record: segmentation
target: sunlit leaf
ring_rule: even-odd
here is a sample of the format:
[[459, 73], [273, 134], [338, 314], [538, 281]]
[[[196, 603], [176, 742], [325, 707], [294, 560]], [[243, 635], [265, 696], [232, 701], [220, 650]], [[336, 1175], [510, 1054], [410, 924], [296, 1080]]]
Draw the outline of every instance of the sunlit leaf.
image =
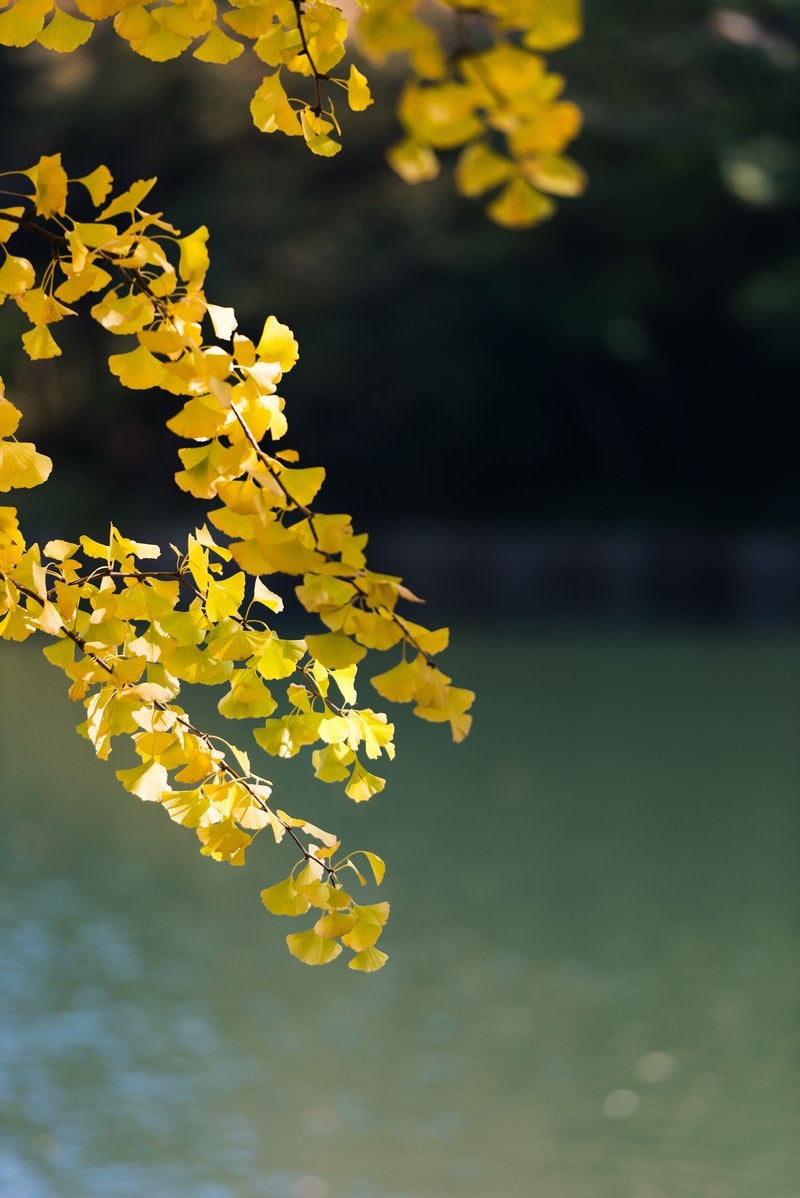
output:
[[319, 936], [314, 930], [310, 929], [306, 932], [287, 935], [286, 942], [290, 952], [306, 965], [322, 965], [332, 962], [342, 951], [341, 944], [332, 939]]
[[388, 959], [388, 955], [377, 948], [369, 947], [358, 953], [350, 960], [348, 964], [350, 969], [366, 972], [373, 972], [383, 967]]

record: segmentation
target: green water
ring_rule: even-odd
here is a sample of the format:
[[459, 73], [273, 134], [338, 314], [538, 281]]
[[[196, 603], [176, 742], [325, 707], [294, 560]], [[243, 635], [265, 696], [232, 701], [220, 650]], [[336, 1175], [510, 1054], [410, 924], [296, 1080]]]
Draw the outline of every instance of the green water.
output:
[[509, 634], [492, 639], [461, 635], [451, 671], [480, 693], [475, 733], [456, 749], [440, 729], [404, 723], [388, 791], [362, 808], [306, 779], [306, 770], [272, 773], [286, 801], [338, 827], [347, 843], [374, 847], [391, 863], [384, 888], [394, 910], [384, 940], [392, 960], [380, 974], [361, 977], [344, 968], [306, 969], [287, 956], [281, 938], [293, 926], [263, 913], [257, 891], [286, 871], [282, 852], [260, 843], [239, 872], [199, 858], [193, 836], [117, 789], [112, 774], [71, 731], [77, 719], [57, 674], [29, 647], [0, 646], [1, 771], [0, 1190], [2, 1198], [692, 1198], [798, 1198], [800, 1194], [797, 985], [797, 798], [800, 781], [800, 640], [551, 637]]

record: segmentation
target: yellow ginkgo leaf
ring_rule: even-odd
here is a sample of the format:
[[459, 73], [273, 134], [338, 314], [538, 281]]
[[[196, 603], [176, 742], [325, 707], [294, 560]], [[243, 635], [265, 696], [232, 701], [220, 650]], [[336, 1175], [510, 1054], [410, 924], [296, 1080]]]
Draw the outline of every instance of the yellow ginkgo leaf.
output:
[[116, 775], [118, 779], [127, 790], [145, 801], [160, 801], [164, 792], [169, 790], [168, 783], [168, 773], [164, 766], [158, 762], [151, 760], [133, 768], [117, 770]]
[[0, 268], [0, 293], [13, 296], [18, 295], [32, 287], [35, 282], [35, 271], [29, 260], [23, 257], [15, 256], [9, 254]]
[[36, 39], [45, 48], [54, 51], [64, 53], [70, 53], [86, 42], [91, 36], [94, 30], [93, 22], [77, 18], [57, 7], [53, 17]]
[[348, 932], [355, 926], [356, 920], [352, 914], [341, 911], [335, 911], [320, 917], [313, 929], [317, 935], [324, 938], [337, 938]]
[[477, 196], [506, 181], [513, 172], [513, 165], [510, 160], [492, 149], [486, 141], [480, 141], [465, 148], [460, 154], [455, 171], [456, 187], [461, 194], [472, 197]]
[[265, 76], [252, 98], [250, 109], [254, 125], [262, 132], [271, 133], [279, 131], [288, 136], [303, 136], [303, 130], [298, 113], [292, 108], [277, 71], [275, 74]]
[[53, 337], [47, 325], [37, 325], [22, 336], [22, 343], [31, 360], [44, 360], [60, 356], [62, 351]]
[[412, 83], [407, 85], [401, 97], [398, 107], [398, 114], [403, 125], [418, 142], [438, 148], [453, 148], [477, 138], [483, 131], [483, 123], [476, 113], [477, 94], [472, 86], [455, 82], [443, 82], [424, 87]]
[[304, 913], [310, 909], [310, 902], [300, 894], [295, 887], [294, 880], [290, 877], [283, 881], [261, 891], [261, 900], [265, 907], [272, 913], [277, 915], [296, 916]]
[[52, 0], [16, 0], [0, 14], [0, 45], [19, 47], [30, 45], [37, 37], [43, 26], [45, 17], [51, 10], [53, 6]]
[[256, 353], [259, 358], [268, 362], [276, 362], [283, 372], [288, 372], [297, 361], [299, 356], [299, 349], [298, 344], [290, 328], [284, 324], [280, 323], [274, 315], [270, 315], [266, 319], [261, 336], [256, 346]]
[[242, 54], [244, 47], [241, 43], [225, 34], [218, 26], [214, 25], [204, 40], [193, 52], [193, 56], [199, 60], [205, 62], [219, 64], [226, 64], [236, 59]]
[[122, 213], [129, 213], [133, 214], [156, 183], [156, 177], [144, 180], [138, 180], [134, 183], [124, 192], [115, 197], [98, 215], [97, 219], [103, 222]]
[[162, 363], [143, 347], [139, 346], [134, 350], [124, 353], [110, 356], [108, 360], [110, 371], [119, 378], [123, 386], [133, 389], [149, 389], [158, 386], [164, 378], [165, 371]]
[[345, 668], [360, 661], [366, 654], [367, 650], [346, 636], [336, 633], [323, 634], [306, 636], [306, 643], [309, 651], [315, 659], [328, 668], [333, 670]]
[[230, 577], [219, 581], [209, 577], [207, 586], [205, 607], [206, 613], [211, 621], [216, 624], [237, 612], [244, 598], [245, 576], [241, 571]]
[[68, 182], [66, 173], [61, 164], [61, 154], [42, 156], [37, 165], [24, 172], [33, 181], [35, 189], [34, 199], [37, 213], [47, 218], [64, 213], [66, 206]]
[[2, 391], [2, 380], [0, 380], [0, 438], [9, 436], [15, 433], [22, 415], [21, 411], [10, 401], [6, 399]]
[[425, 145], [411, 137], [396, 143], [386, 151], [386, 158], [391, 167], [405, 182], [413, 185], [432, 180], [439, 174], [440, 166], [438, 158], [429, 145]]
[[398, 702], [408, 702], [413, 700], [423, 685], [423, 680], [418, 669], [412, 664], [402, 660], [394, 667], [381, 674], [373, 676], [370, 680], [372, 684], [381, 696], [391, 701]]
[[8, 491], [14, 489], [30, 489], [46, 481], [52, 470], [52, 460], [45, 455], [38, 453], [34, 444], [23, 442], [1, 440], [0, 445], [0, 491]]
[[352, 111], [363, 111], [373, 103], [373, 98], [366, 77], [355, 65], [351, 64], [349, 77], [347, 81], [348, 103]]
[[527, 178], [535, 187], [555, 195], [571, 197], [581, 194], [585, 190], [587, 183], [586, 174], [577, 163], [565, 156], [548, 155], [523, 160], [519, 166]]
[[189, 283], [201, 283], [209, 267], [209, 257], [207, 247], [209, 232], [205, 226], [201, 226], [191, 234], [178, 240], [180, 255], [179, 273], [182, 279]]
[[113, 181], [111, 173], [107, 166], [101, 165], [89, 174], [75, 181], [82, 184], [88, 191], [95, 206], [99, 207], [107, 196], [111, 188]]
[[[18, 220], [13, 218], [19, 218], [23, 216], [25, 212], [25, 208], [21, 206], [0, 208], [0, 243], [6, 242], [19, 228]], [[8, 218], [4, 220], [4, 214]]]
[[324, 965], [334, 960], [342, 951], [341, 944], [332, 939], [321, 937], [311, 928], [306, 932], [287, 935], [286, 942], [290, 952], [302, 962], [309, 965]]
[[180, 36], [172, 32], [157, 20], [146, 7], [134, 4], [117, 14], [114, 19], [114, 29], [120, 37], [127, 41], [135, 52], [154, 61], [163, 62], [177, 57], [187, 48], [191, 41], [191, 37]]
[[356, 759], [352, 769], [350, 780], [345, 788], [345, 793], [355, 802], [364, 802], [384, 789], [386, 780], [368, 772]]
[[531, 27], [523, 39], [525, 45], [535, 50], [555, 50], [567, 45], [579, 38], [582, 32], [581, 0], [547, 0], [547, 2], [538, 4], [531, 16]]
[[355, 954], [348, 964], [350, 969], [365, 972], [373, 972], [381, 969], [388, 959], [388, 955], [375, 947], [370, 947]]
[[230, 692], [219, 701], [218, 711], [227, 718], [240, 719], [264, 718], [270, 716], [277, 706], [277, 702], [253, 669], [233, 670], [230, 679]]
[[555, 212], [555, 205], [551, 200], [536, 190], [524, 178], [516, 177], [510, 181], [497, 198], [488, 205], [486, 211], [495, 222], [509, 228], [530, 227], [550, 217]]
[[230, 340], [238, 324], [234, 309], [230, 307], [223, 307], [208, 303], [207, 312], [212, 322], [216, 336], [224, 340]]

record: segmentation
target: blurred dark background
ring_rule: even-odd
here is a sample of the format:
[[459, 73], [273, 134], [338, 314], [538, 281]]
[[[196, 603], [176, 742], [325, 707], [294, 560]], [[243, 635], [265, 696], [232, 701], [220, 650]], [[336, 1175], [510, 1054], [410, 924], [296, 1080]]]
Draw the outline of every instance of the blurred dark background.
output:
[[[374, 531], [373, 565], [405, 572], [438, 607], [607, 622], [787, 623], [800, 618], [800, 474], [798, 470], [800, 317], [800, 10], [789, 0], [721, 6], [673, 1], [588, 3], [586, 38], [551, 60], [586, 113], [586, 129], [573, 150], [592, 178], [587, 195], [561, 204], [556, 219], [534, 230], [513, 233], [490, 225], [479, 204], [457, 197], [448, 165], [438, 181], [412, 190], [385, 167], [381, 151], [397, 136], [391, 109], [398, 78], [373, 72], [377, 105], [345, 123], [345, 150], [334, 160], [316, 159], [299, 145], [256, 133], [247, 110], [259, 64], [214, 68], [183, 58], [165, 66], [135, 58], [104, 29], [81, 52], [63, 58], [33, 49], [0, 55], [0, 169], [24, 166], [60, 149], [72, 177], [106, 162], [120, 186], [139, 176], [160, 176], [151, 202], [186, 232], [204, 222], [211, 230], [210, 300], [236, 307], [242, 329], [254, 335], [270, 311], [292, 326], [301, 344], [301, 361], [284, 383], [292, 447], [329, 470], [322, 506], [352, 512], [359, 527]], [[118, 390], [104, 365], [110, 338], [84, 319], [61, 324], [62, 360], [30, 364], [19, 347], [20, 319], [6, 306], [0, 326], [0, 370], [41, 446], [57, 460], [53, 481], [24, 499], [30, 526], [49, 534], [56, 509], [62, 533], [104, 528], [110, 510], [131, 531], [200, 520], [201, 508], [172, 485], [177, 443], [162, 427], [173, 399]]]

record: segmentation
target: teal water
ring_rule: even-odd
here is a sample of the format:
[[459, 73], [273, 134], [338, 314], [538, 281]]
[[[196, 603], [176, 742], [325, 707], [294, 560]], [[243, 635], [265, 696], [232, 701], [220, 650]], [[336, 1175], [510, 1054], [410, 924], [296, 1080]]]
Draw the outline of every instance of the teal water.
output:
[[31, 648], [0, 645], [0, 883], [0, 1194], [5, 1198], [680, 1198], [799, 1198], [797, 795], [800, 782], [800, 639], [598, 638], [507, 633], [493, 638], [462, 633], [448, 663], [457, 679], [479, 690], [476, 729], [464, 746], [452, 747], [442, 729], [404, 721], [387, 792], [360, 808], [308, 779], [309, 769], [272, 772], [287, 805], [318, 816], [389, 861], [384, 891], [394, 908], [383, 942], [392, 959], [381, 973], [365, 977], [336, 966], [311, 971], [287, 956], [281, 937], [294, 926], [264, 914], [257, 891], [287, 872], [283, 851], [258, 843], [246, 868], [238, 871], [199, 858], [192, 835], [118, 789], [112, 773], [72, 731], [80, 713], [67, 702], [61, 678]]

